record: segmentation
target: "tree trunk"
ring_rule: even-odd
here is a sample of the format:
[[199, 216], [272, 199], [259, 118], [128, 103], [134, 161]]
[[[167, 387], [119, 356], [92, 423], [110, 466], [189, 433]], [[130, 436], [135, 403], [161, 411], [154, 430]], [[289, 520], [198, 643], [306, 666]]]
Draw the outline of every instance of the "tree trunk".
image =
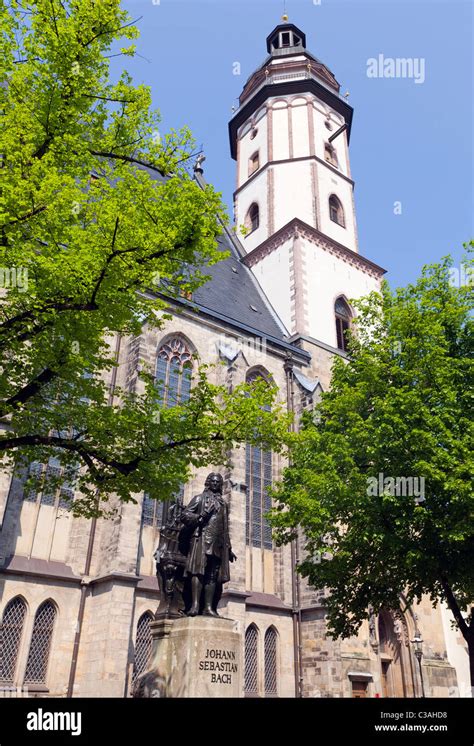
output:
[[471, 692], [471, 696], [474, 697], [474, 630], [470, 627], [468, 638], [467, 640], [469, 657], [470, 672]]
[[459, 629], [467, 643], [468, 649], [470, 672], [471, 694], [474, 698], [474, 607], [471, 609], [470, 622], [469, 624], [462, 614], [460, 608], [449, 584], [445, 578], [441, 578], [441, 583], [446, 596], [446, 601], [454, 617]]

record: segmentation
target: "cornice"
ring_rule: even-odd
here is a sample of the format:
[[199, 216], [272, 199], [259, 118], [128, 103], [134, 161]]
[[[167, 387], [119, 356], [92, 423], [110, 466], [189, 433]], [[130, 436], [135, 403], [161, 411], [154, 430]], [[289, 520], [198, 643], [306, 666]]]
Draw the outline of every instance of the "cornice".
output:
[[386, 270], [370, 260], [327, 236], [298, 218], [294, 218], [288, 223], [246, 255], [242, 261], [248, 266], [252, 267], [260, 262], [265, 256], [269, 255], [288, 239], [299, 237], [303, 238], [341, 259], [345, 262], [363, 271], [376, 279], [380, 279], [385, 274]]
[[269, 168], [282, 164], [306, 161], [311, 162], [318, 162], [326, 167], [336, 175], [354, 187], [355, 183], [353, 180], [331, 164], [315, 155], [308, 155], [304, 156], [301, 156], [276, 160], [269, 160], [247, 178], [247, 180], [236, 189], [233, 194], [234, 198], [240, 194], [255, 178], [259, 176]]

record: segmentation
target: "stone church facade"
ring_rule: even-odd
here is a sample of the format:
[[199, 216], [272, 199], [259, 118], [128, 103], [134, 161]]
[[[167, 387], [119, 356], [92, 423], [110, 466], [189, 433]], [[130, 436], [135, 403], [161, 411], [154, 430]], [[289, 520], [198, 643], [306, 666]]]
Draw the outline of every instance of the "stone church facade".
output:
[[[189, 370], [198, 363], [213, 365], [209, 374], [215, 381], [230, 386], [259, 376], [278, 385], [280, 401], [298, 416], [303, 409], [311, 408], [329, 384], [333, 357], [346, 355], [344, 334], [354, 316], [349, 300], [378, 288], [385, 270], [359, 253], [348, 148], [353, 113], [330, 70], [306, 49], [305, 34], [287, 21], [276, 27], [267, 40], [267, 59], [248, 79], [229, 127], [232, 156], [236, 159], [235, 222], [247, 228], [242, 240], [225, 228], [218, 243], [230, 256], [210, 269], [211, 280], [191, 298], [172, 305], [172, 317], [160, 331], [144, 327], [139, 337], [115, 339], [118, 367], [108, 381], [113, 402], [115, 386], [137, 391], [139, 366], [152, 365], [163, 383], [164, 397], [187, 398], [190, 384]], [[152, 554], [158, 541], [163, 506], [140, 494], [136, 504], [118, 504], [114, 519], [87, 520], [72, 517], [66, 502], [72, 488], [67, 485], [52, 495], [26, 493], [21, 478], [3, 472], [0, 484], [0, 609], [3, 649], [0, 665], [0, 688], [4, 696], [47, 696], [128, 697], [135, 677], [146, 668], [151, 644], [149, 624], [160, 600]], [[243, 643], [244, 696], [291, 697], [422, 696], [467, 696], [467, 653], [461, 637], [451, 629], [449, 611], [442, 606], [433, 609], [428, 601], [398, 614], [383, 612], [363, 625], [357, 638], [334, 642], [325, 633], [325, 592], [311, 588], [294, 573], [301, 551], [300, 543], [276, 548], [264, 513], [270, 505], [266, 490], [284, 466], [279, 456], [250, 446], [236, 449], [231, 455], [232, 468], [224, 473], [233, 549], [238, 558], [222, 597], [220, 613], [239, 622]], [[185, 503], [201, 490], [208, 470], [197, 470], [184, 489]], [[412, 641], [417, 630], [424, 639], [421, 677]], [[196, 180], [204, 183], [201, 165], [196, 165]], [[46, 468], [57, 469], [52, 459]]]

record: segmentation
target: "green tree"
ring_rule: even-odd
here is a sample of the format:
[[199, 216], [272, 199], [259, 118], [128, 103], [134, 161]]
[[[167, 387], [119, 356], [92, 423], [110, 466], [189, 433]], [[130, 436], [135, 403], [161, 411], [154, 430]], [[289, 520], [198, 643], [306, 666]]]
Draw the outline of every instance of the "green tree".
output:
[[392, 293], [386, 283], [380, 294], [375, 293], [357, 302], [356, 332], [351, 335], [349, 360], [335, 360], [331, 390], [325, 393], [314, 414], [305, 415], [301, 431], [291, 436], [291, 464], [277, 488], [273, 521], [279, 542], [287, 542], [302, 530], [306, 553], [299, 569], [314, 587], [328, 588], [328, 623], [334, 638], [354, 635], [368, 614], [368, 607], [399, 609], [401, 593], [409, 605], [427, 594], [435, 606], [441, 598], [447, 603], [468, 645], [472, 677], [474, 672], [474, 616], [469, 606], [474, 600], [473, 406], [473, 370], [472, 263], [464, 266], [465, 286], [457, 287], [451, 282], [456, 272], [448, 258], [440, 264], [426, 267], [417, 283]]
[[126, 501], [144, 489], [153, 497], [168, 498], [186, 478], [190, 466], [223, 463], [233, 445], [248, 439], [278, 448], [286, 423], [276, 408], [273, 415], [261, 407], [274, 404], [274, 389], [240, 387], [231, 392], [209, 383], [204, 369], [198, 374], [189, 403], [166, 410], [161, 409], [151, 371], [142, 371], [143, 391], [133, 394], [116, 389], [112, 407], [107, 383], [116, 364], [113, 340], [118, 335], [138, 335], [144, 326], [161, 327], [170, 299], [189, 295], [207, 279], [204, 268], [222, 258], [215, 241], [225, 217], [219, 195], [210, 187], [201, 190], [188, 172], [194, 144], [188, 129], [159, 136], [160, 115], [151, 109], [150, 89], [134, 85], [125, 71], [115, 83], [109, 78], [109, 56], [134, 55], [134, 46], [116, 46], [136, 38], [139, 33], [118, 0], [9, 0], [0, 7], [0, 96], [1, 100], [0, 267], [1, 282], [0, 329], [1, 365], [0, 388], [0, 452], [5, 464], [45, 461], [54, 454], [70, 478], [80, 468], [77, 486], [83, 496], [72, 505], [75, 514], [98, 514], [97, 490], [104, 500], [113, 492]]

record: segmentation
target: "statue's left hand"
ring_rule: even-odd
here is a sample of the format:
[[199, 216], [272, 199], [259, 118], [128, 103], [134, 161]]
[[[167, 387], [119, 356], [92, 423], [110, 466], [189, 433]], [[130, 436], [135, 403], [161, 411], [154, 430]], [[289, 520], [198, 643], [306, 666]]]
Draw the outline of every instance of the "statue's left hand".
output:
[[232, 550], [229, 550], [229, 558], [230, 562], [235, 562], [233, 561], [237, 560], [237, 556], [234, 554]]

